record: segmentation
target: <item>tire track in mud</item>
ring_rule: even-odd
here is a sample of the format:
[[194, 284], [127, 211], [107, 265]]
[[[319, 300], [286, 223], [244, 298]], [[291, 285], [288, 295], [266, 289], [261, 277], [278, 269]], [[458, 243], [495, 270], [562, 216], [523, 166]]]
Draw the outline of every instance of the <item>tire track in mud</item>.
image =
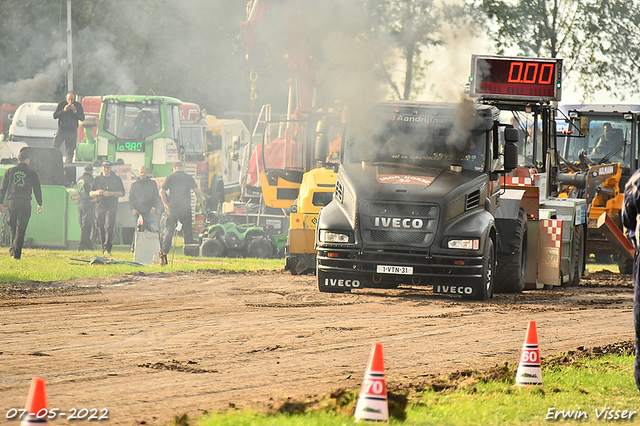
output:
[[[52, 284], [32, 283], [0, 286], [0, 410], [23, 405], [30, 378], [37, 374], [47, 378], [49, 402], [61, 407], [110, 407], [112, 425], [137, 423], [167, 424], [173, 415], [187, 412], [192, 416], [231, 405], [261, 407], [287, 398], [302, 399], [341, 388], [350, 388], [360, 383], [372, 341], [379, 341], [385, 346], [385, 362], [389, 386], [416, 384], [432, 375], [467, 369], [483, 369], [508, 361], [517, 363], [527, 320], [536, 319], [542, 357], [579, 347], [605, 346], [631, 336], [630, 322], [633, 293], [629, 277], [603, 275], [605, 284], [599, 284], [597, 273], [591, 275], [584, 285], [500, 295], [484, 303], [434, 295], [429, 289], [401, 287], [397, 290], [363, 289], [347, 294], [319, 294], [314, 276], [292, 276], [283, 272], [241, 274], [200, 271], [196, 273], [138, 274], [117, 277], [99, 284], [92, 280], [76, 280]], [[50, 356], [34, 356], [38, 352]]]

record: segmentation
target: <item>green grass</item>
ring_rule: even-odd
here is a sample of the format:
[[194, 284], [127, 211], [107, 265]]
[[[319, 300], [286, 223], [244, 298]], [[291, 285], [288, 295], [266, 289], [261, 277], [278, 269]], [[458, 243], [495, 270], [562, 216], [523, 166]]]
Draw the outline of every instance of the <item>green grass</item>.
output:
[[[126, 265], [96, 265], [75, 261], [70, 259], [91, 260], [95, 255], [102, 256], [99, 251], [86, 251], [80, 252], [69, 250], [24, 249], [20, 260], [11, 259], [8, 247], [2, 247], [0, 251], [0, 283], [12, 282], [16, 283], [32, 281], [48, 282], [82, 278], [96, 278], [138, 272], [148, 273], [186, 271], [196, 271], [202, 269], [245, 271], [268, 270], [281, 270], [284, 266], [284, 259], [226, 258], [213, 258], [191, 257], [182, 255], [182, 248], [178, 247], [173, 255], [168, 256], [169, 264], [165, 266], [155, 265], [134, 266]], [[109, 258], [124, 261], [134, 261], [134, 256], [130, 249], [113, 249]]]
[[[506, 368], [505, 380], [485, 380], [485, 376], [475, 375], [464, 378], [446, 391], [429, 390], [408, 395], [409, 402], [406, 411], [390, 419], [389, 424], [410, 426], [427, 425], [452, 425], [459, 426], [568, 424], [640, 424], [640, 416], [637, 412], [629, 419], [605, 419], [606, 413], [597, 418], [596, 409], [600, 414], [608, 407], [622, 416], [623, 410], [640, 412], [640, 397], [633, 378], [633, 355], [624, 354], [579, 359], [567, 365], [543, 366], [543, 387], [521, 388], [513, 386], [514, 368]], [[346, 406], [328, 405], [322, 401], [308, 408], [304, 414], [293, 414], [279, 413], [276, 406], [271, 414], [244, 410], [222, 412], [208, 415], [199, 419], [176, 419], [173, 424], [206, 426], [223, 425], [235, 426], [298, 425], [310, 426], [351, 425], [356, 424], [351, 414], [356, 403], [353, 397]], [[394, 407], [390, 402], [390, 413]], [[563, 420], [562, 414], [569, 416]], [[559, 412], [558, 419], [553, 417]]]

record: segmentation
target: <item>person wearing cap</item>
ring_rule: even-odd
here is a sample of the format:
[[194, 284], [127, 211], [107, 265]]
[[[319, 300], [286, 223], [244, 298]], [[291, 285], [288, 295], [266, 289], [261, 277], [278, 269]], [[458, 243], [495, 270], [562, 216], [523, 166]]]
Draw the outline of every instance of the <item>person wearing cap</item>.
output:
[[138, 179], [130, 186], [129, 200], [129, 204], [137, 224], [140, 215], [142, 216], [143, 226], [151, 232], [158, 232], [157, 218], [155, 214], [156, 207], [159, 203], [160, 199], [157, 182], [149, 178], [148, 169], [144, 166], [140, 166], [138, 172]]
[[0, 212], [4, 213], [5, 207], [3, 204], [6, 196], [8, 202], [9, 218], [9, 224], [11, 232], [11, 243], [9, 251], [11, 256], [15, 259], [20, 259], [24, 242], [24, 238], [31, 214], [31, 206], [32, 192], [35, 197], [38, 206], [37, 211], [38, 214], [42, 212], [42, 195], [40, 183], [37, 172], [29, 167], [30, 161], [27, 151], [22, 150], [19, 154], [18, 159], [19, 163], [5, 172], [0, 188]]
[[72, 163], [77, 143], [79, 122], [85, 119], [83, 108], [81, 103], [76, 101], [76, 94], [72, 91], [67, 92], [65, 100], [59, 102], [55, 111], [53, 114], [53, 118], [58, 120], [58, 131], [54, 137], [53, 144], [53, 148], [60, 148], [65, 142], [66, 154], [66, 163]]
[[196, 196], [196, 200], [200, 203], [202, 197], [194, 179], [189, 175], [182, 171], [182, 163], [176, 162], [173, 166], [173, 173], [165, 179], [160, 190], [160, 195], [164, 204], [167, 215], [162, 244], [163, 255], [166, 255], [170, 250], [175, 229], [178, 221], [182, 224], [182, 229], [184, 236], [184, 244], [194, 244], [192, 224], [191, 197], [191, 190], [193, 190]]
[[80, 240], [78, 246], [78, 251], [87, 250], [93, 250], [93, 241], [92, 234], [96, 222], [95, 215], [95, 201], [90, 194], [92, 184], [94, 179], [93, 174], [93, 166], [90, 164], [84, 167], [84, 173], [77, 181], [76, 185], [77, 203], [80, 228]]
[[103, 254], [108, 255], [111, 253], [118, 205], [118, 198], [124, 196], [125, 192], [124, 186], [120, 177], [111, 171], [111, 162], [105, 161], [101, 165], [102, 173], [93, 179], [90, 193], [91, 197], [95, 197], [96, 203], [96, 212], [95, 210], [96, 224], [100, 235]]

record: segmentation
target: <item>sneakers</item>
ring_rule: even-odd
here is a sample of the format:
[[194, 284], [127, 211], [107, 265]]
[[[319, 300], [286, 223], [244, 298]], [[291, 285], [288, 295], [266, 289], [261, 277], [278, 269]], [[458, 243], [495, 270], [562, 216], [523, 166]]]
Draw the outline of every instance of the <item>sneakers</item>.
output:
[[104, 250], [103, 253], [103, 255], [108, 255], [106, 256], [110, 255], [110, 251], [106, 250]]

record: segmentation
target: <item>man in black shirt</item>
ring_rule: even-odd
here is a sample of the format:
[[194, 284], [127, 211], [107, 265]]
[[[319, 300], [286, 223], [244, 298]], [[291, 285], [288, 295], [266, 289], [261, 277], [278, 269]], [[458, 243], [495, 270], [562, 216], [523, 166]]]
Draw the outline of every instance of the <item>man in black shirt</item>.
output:
[[93, 245], [92, 232], [96, 223], [95, 214], [95, 202], [90, 195], [91, 187], [94, 179], [93, 174], [93, 165], [85, 165], [83, 174], [78, 180], [76, 184], [76, 188], [79, 223], [81, 228], [79, 245], [78, 246], [78, 251], [87, 250], [93, 250]]
[[133, 182], [130, 188], [129, 199], [129, 204], [137, 224], [139, 216], [142, 216], [143, 222], [143, 226], [151, 232], [158, 232], [157, 218], [155, 214], [156, 207], [160, 200], [157, 183], [148, 177], [148, 171], [145, 166], [141, 166], [138, 171], [139, 175], [137, 180]]
[[124, 186], [120, 177], [112, 172], [109, 160], [102, 163], [102, 173], [95, 178], [92, 183], [90, 195], [96, 199], [96, 222], [100, 235], [103, 254], [109, 255], [112, 248], [114, 231], [116, 220], [116, 216], [118, 205], [118, 198], [124, 196], [125, 192]]
[[78, 121], [85, 120], [85, 115], [83, 109], [82, 104], [76, 101], [76, 97], [74, 91], [69, 91], [66, 95], [66, 99], [58, 103], [56, 110], [53, 115], [53, 118], [58, 120], [58, 131], [54, 137], [53, 144], [53, 148], [60, 148], [64, 141], [67, 154], [66, 159], [67, 164], [73, 161], [78, 135]]
[[9, 224], [11, 231], [11, 239], [10, 254], [15, 259], [20, 259], [26, 231], [29, 221], [31, 213], [31, 199], [32, 191], [38, 205], [37, 210], [38, 214], [42, 212], [42, 197], [41, 188], [37, 172], [29, 167], [30, 160], [26, 152], [21, 151], [18, 157], [19, 164], [7, 170], [4, 175], [0, 189], [0, 212], [4, 212], [6, 206], [2, 205], [6, 196], [8, 202], [9, 216]]
[[200, 191], [192, 177], [182, 171], [182, 163], [176, 162], [173, 166], [173, 173], [165, 179], [160, 191], [160, 195], [164, 204], [167, 215], [166, 224], [163, 237], [162, 246], [162, 250], [165, 255], [169, 252], [172, 242], [172, 237], [178, 220], [181, 222], [184, 235], [184, 244], [194, 244], [192, 224], [191, 199], [191, 190], [195, 192], [197, 202], [201, 202], [201, 195]]

